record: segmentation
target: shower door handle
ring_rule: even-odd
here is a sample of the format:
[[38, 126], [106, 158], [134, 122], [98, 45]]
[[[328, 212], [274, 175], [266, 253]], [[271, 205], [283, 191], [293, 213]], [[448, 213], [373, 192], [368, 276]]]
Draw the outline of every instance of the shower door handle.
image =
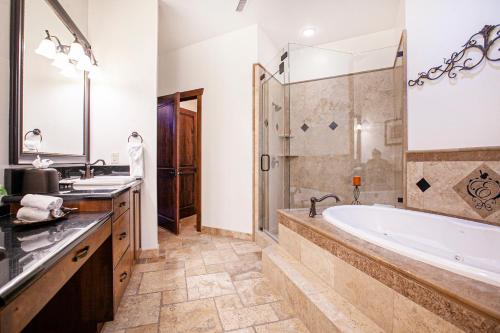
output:
[[[262, 154], [260, 160], [260, 165], [261, 171], [266, 172], [270, 170], [270, 155], [266, 154]], [[264, 168], [264, 161], [265, 157], [267, 159], [266, 168]]]

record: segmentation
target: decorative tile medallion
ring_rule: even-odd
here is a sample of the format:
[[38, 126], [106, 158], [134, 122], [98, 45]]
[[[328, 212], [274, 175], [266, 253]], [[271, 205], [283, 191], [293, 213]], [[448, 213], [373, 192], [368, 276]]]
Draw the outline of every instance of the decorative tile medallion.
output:
[[304, 123], [300, 128], [305, 132], [309, 129], [309, 126], [308, 125]]
[[423, 192], [424, 192], [430, 188], [431, 186], [427, 181], [425, 178], [421, 178], [416, 184], [419, 189]]
[[338, 124], [334, 121], [332, 121], [329, 126], [330, 129], [335, 130], [338, 126]]
[[458, 195], [476, 212], [483, 218], [485, 218], [499, 210], [500, 210], [500, 175], [483, 163], [471, 173], [454, 186], [453, 188]]

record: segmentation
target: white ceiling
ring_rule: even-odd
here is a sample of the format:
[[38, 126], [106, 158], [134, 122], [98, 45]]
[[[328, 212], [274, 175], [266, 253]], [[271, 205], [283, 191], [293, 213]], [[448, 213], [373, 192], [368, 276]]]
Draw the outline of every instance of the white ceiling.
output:
[[[394, 28], [400, 0], [248, 0], [244, 12], [235, 12], [238, 0], [160, 0], [159, 21], [159, 50], [163, 53], [254, 24], [259, 24], [277, 46], [282, 46], [288, 42], [293, 42], [310, 45], [315, 45]], [[317, 32], [313, 38], [307, 38], [301, 36], [302, 29], [310, 26], [315, 27]]]

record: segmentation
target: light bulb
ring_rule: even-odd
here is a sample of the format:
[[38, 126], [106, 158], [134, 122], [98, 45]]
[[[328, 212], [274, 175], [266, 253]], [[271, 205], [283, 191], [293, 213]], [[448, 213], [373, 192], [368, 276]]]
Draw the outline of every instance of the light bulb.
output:
[[76, 40], [71, 44], [69, 53], [68, 54], [68, 58], [71, 60], [80, 61], [80, 60], [85, 54], [84, 50], [81, 44]]
[[95, 79], [100, 77], [100, 69], [97, 64], [98, 63], [93, 63], [90, 69], [89, 78], [91, 79]]
[[56, 68], [64, 69], [70, 65], [68, 58], [68, 57], [63, 51], [56, 53], [54, 60], [52, 63], [53, 66], [58, 67]]
[[54, 58], [56, 54], [56, 46], [53, 41], [48, 38], [44, 38], [40, 43], [38, 47], [35, 51], [35, 53], [36, 53], [50, 59], [54, 59]]
[[83, 55], [78, 62], [77, 67], [77, 69], [82, 70], [89, 72], [91, 70], [92, 64], [90, 59], [89, 56], [85, 55]]

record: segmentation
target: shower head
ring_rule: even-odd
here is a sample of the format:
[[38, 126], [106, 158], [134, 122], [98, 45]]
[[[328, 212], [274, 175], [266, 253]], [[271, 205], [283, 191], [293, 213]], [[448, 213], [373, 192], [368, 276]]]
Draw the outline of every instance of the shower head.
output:
[[241, 12], [243, 11], [245, 6], [247, 2], [247, 0], [239, 0], [236, 10], [237, 12]]

